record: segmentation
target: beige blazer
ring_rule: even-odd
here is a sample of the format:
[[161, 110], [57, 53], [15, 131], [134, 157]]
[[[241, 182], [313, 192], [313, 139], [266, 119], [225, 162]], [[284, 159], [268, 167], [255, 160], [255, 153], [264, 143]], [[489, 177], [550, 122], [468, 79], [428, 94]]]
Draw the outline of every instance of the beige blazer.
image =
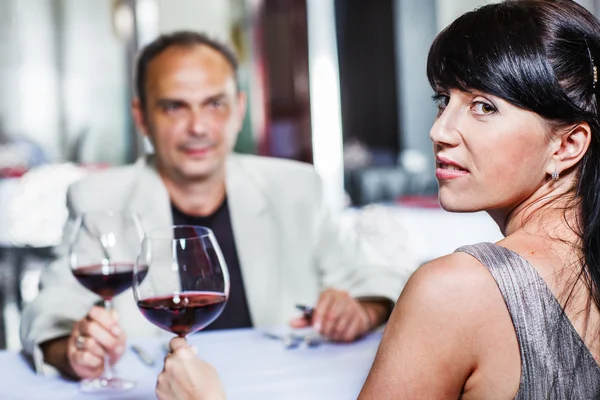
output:
[[[382, 260], [371, 246], [360, 242], [351, 230], [341, 231], [334, 215], [325, 206], [320, 180], [311, 165], [291, 161], [244, 155], [232, 155], [227, 162], [226, 185], [233, 230], [251, 316], [256, 328], [284, 326], [296, 315], [295, 304], [315, 304], [321, 291], [328, 287], [347, 290], [354, 296], [383, 296], [395, 302], [414, 267], [403, 260]], [[73, 277], [67, 261], [68, 241], [73, 224], [78, 215], [86, 210], [103, 209], [129, 209], [139, 214], [144, 229], [167, 228], [173, 224], [169, 196], [149, 157], [131, 165], [94, 174], [69, 187], [67, 199], [69, 214], [64, 233], [65, 240], [56, 250], [57, 258], [42, 275], [40, 295], [24, 310], [21, 327], [21, 339], [25, 352], [32, 354], [39, 372], [45, 368], [38, 345], [47, 340], [68, 335], [75, 321], [83, 318], [99, 298], [82, 287]], [[129, 338], [158, 334], [159, 330], [142, 316], [134, 301], [132, 291], [128, 290], [114, 299], [114, 305], [120, 316], [120, 322]]]

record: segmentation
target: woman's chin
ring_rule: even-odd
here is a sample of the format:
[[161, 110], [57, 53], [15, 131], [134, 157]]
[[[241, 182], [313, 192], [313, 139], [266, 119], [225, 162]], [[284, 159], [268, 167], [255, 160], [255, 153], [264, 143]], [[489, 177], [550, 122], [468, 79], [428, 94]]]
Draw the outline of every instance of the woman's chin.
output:
[[448, 212], [463, 213], [470, 212], [474, 212], [481, 211], [481, 209], [465, 204], [465, 202], [458, 199], [447, 199], [440, 195], [439, 201], [441, 208]]

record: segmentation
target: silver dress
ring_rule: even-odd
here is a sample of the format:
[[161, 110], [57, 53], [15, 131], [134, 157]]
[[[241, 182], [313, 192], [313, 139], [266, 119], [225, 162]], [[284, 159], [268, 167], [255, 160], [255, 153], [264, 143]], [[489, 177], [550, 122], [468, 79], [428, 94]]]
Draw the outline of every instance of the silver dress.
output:
[[520, 386], [515, 399], [577, 399], [600, 399], [600, 368], [581, 338], [565, 314], [558, 301], [541, 277], [528, 261], [509, 249], [490, 243], [480, 243], [475, 245], [463, 246], [455, 251], [469, 253], [487, 267], [497, 283], [505, 302], [513, 323], [520, 348], [521, 362]]

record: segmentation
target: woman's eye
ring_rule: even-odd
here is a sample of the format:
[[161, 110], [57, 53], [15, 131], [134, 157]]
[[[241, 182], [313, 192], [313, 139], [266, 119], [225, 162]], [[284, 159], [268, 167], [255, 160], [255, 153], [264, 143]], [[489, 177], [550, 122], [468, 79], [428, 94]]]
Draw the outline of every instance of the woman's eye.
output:
[[481, 115], [488, 115], [493, 113], [496, 112], [496, 111], [495, 107], [488, 103], [482, 102], [476, 102], [472, 104], [472, 109], [476, 114]]
[[450, 98], [448, 95], [438, 93], [438, 94], [433, 95], [432, 98], [434, 102], [439, 110], [442, 110], [446, 108], [449, 102]]

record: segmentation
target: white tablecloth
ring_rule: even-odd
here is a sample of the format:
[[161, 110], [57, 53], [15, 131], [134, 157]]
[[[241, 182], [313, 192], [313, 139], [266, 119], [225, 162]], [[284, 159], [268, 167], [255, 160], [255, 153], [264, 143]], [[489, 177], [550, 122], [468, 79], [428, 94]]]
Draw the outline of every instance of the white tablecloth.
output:
[[[356, 398], [371, 366], [381, 337], [378, 332], [354, 344], [325, 344], [317, 348], [299, 348], [286, 350], [279, 341], [267, 338], [255, 330], [233, 330], [227, 331], [202, 333], [188, 338], [189, 343], [197, 345], [199, 356], [213, 364], [217, 369], [224, 383], [228, 399], [259, 400], [306, 399], [317, 400], [348, 400]], [[36, 376], [18, 352], [0, 352], [0, 400], [28, 399], [110, 399], [131, 400], [155, 398], [154, 391], [157, 376], [162, 368], [162, 345], [166, 340], [153, 339], [138, 343], [157, 359], [157, 365], [151, 368], [142, 363], [130, 350], [117, 365], [118, 375], [137, 381], [137, 387], [131, 391], [110, 395], [85, 395], [78, 391], [77, 383], [69, 382], [57, 377]]]

